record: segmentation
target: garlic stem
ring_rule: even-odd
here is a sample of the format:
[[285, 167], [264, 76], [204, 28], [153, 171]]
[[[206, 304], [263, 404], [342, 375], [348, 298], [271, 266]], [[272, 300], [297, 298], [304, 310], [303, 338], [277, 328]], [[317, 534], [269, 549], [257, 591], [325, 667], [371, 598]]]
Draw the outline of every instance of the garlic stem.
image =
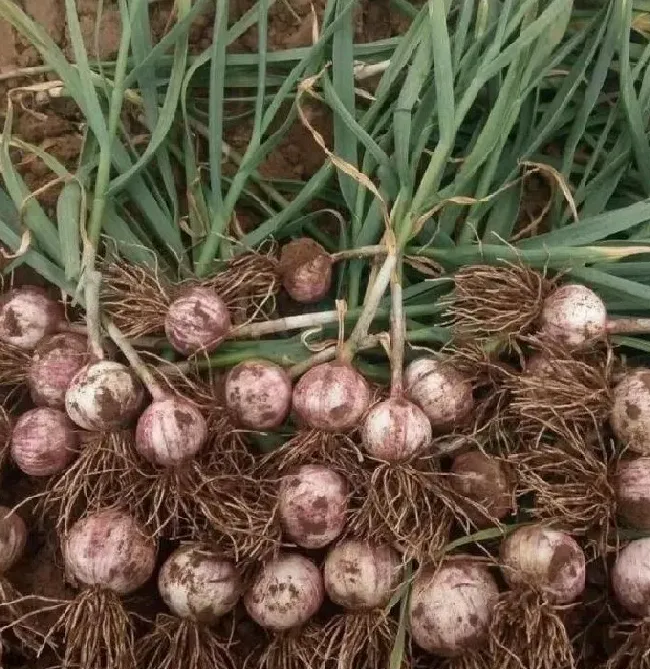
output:
[[[339, 351], [338, 344], [329, 347], [315, 354], [308, 359], [300, 363], [295, 364], [287, 370], [290, 377], [295, 378], [299, 377], [311, 368], [321, 363], [327, 362], [336, 358]], [[357, 346], [356, 351], [373, 348], [379, 344], [381, 334], [375, 335], [367, 335]]]
[[403, 302], [400, 272], [400, 268], [396, 267], [391, 276], [391, 301], [390, 324], [390, 333], [391, 397], [398, 397], [402, 395], [403, 391], [403, 371], [405, 340], [405, 322], [403, 310]]
[[345, 361], [351, 361], [359, 347], [359, 344], [367, 337], [370, 326], [374, 318], [380, 302], [390, 282], [393, 271], [397, 263], [397, 257], [395, 253], [389, 253], [384, 262], [380, 270], [372, 287], [368, 293], [362, 312], [348, 340], [340, 350], [339, 357]]
[[160, 385], [156, 380], [154, 376], [132, 345], [119, 329], [109, 319], [104, 319], [104, 325], [109, 336], [120, 349], [155, 401], [165, 398], [165, 393]]
[[92, 269], [87, 272], [85, 286], [86, 317], [90, 350], [92, 357], [97, 361], [104, 360], [104, 355], [100, 323], [100, 298], [101, 272]]
[[615, 319], [609, 319], [606, 324], [606, 330], [608, 334], [622, 334], [645, 333], [650, 333], [650, 318], [617, 318]]

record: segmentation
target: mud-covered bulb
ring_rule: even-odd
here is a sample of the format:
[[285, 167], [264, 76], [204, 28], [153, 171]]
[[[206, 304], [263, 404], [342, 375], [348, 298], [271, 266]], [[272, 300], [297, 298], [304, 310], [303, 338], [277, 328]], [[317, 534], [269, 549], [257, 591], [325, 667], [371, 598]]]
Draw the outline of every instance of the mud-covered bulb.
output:
[[503, 576], [511, 588], [530, 586], [542, 590], [549, 601], [558, 604], [567, 604], [576, 600], [584, 592], [586, 573], [585, 556], [581, 548], [571, 536], [564, 532], [539, 525], [531, 525], [517, 529], [501, 542], [500, 555]]
[[330, 550], [325, 560], [324, 571], [325, 590], [332, 601], [350, 610], [370, 610], [386, 607], [401, 581], [401, 561], [397, 552], [387, 545], [379, 545], [358, 540], [344, 540]]
[[65, 315], [62, 304], [50, 298], [44, 290], [35, 286], [24, 286], [9, 291], [0, 297], [0, 342], [11, 345], [24, 350], [32, 350], [44, 337], [57, 331], [64, 320]]
[[249, 360], [238, 364], [228, 373], [225, 383], [225, 399], [227, 407], [238, 424], [253, 430], [269, 430], [279, 427], [285, 420], [291, 408], [292, 384], [288, 374], [279, 366], [266, 360]]
[[330, 290], [332, 278], [332, 259], [322, 246], [310, 238], [301, 238], [290, 242], [282, 248], [279, 266], [279, 272], [282, 279], [282, 285], [292, 299], [300, 303], [309, 304], [322, 300]]
[[324, 599], [324, 590], [321, 572], [314, 562], [303, 556], [293, 553], [284, 553], [264, 564], [244, 597], [245, 608], [252, 619], [262, 627], [278, 632], [301, 626], [309, 620], [319, 609]]
[[414, 579], [409, 604], [409, 614], [411, 634], [414, 641], [423, 650], [442, 656], [453, 657], [478, 648], [487, 640], [488, 632], [499, 595], [498, 587], [495, 580], [487, 568], [473, 561], [469, 556], [466, 560], [456, 558], [445, 563], [437, 570], [424, 570]]
[[429, 358], [421, 358], [415, 360], [408, 365], [405, 371], [404, 382], [408, 398], [421, 408], [428, 418], [435, 432], [446, 431], [464, 424], [468, 419], [474, 406], [473, 390], [470, 381], [458, 370], [449, 363]]
[[633, 528], [641, 530], [650, 530], [650, 457], [640, 457], [632, 459], [620, 461], [613, 480], [616, 497], [617, 511], [620, 518]]
[[21, 471], [31, 476], [47, 476], [62, 472], [75, 456], [78, 440], [74, 426], [65, 413], [45, 406], [27, 411], [18, 418], [13, 428], [11, 440], [11, 454], [13, 460]]
[[647, 618], [650, 614], [650, 538], [643, 538], [631, 542], [619, 552], [611, 573], [612, 586], [617, 600], [628, 612], [640, 618]]
[[241, 594], [241, 581], [234, 563], [223, 559], [217, 554], [197, 544], [187, 544], [176, 549], [164, 563], [158, 575], [158, 589], [164, 602], [174, 614], [182, 618], [193, 620], [208, 625], [212, 625], [234, 608]]
[[329, 432], [344, 432], [360, 425], [361, 420], [370, 403], [370, 389], [363, 376], [347, 363], [336, 361], [315, 366], [306, 372], [295, 385], [293, 392], [293, 408], [298, 415], [309, 427]]
[[127, 426], [141, 410], [144, 394], [142, 386], [131, 370], [123, 364], [103, 360], [86, 365], [74, 376], [65, 394], [65, 406], [67, 414], [76, 424], [85, 429], [93, 431], [115, 430]]
[[348, 485], [343, 477], [329, 468], [321, 465], [303, 465], [281, 478], [278, 500], [278, 510], [284, 534], [298, 546], [309, 549], [319, 549], [329, 544], [342, 534], [345, 525], [348, 507]]
[[637, 369], [627, 374], [613, 389], [613, 402], [610, 417], [610, 423], [613, 431], [623, 448], [628, 448], [632, 451], [645, 455], [650, 455], [650, 369]]
[[20, 516], [9, 508], [4, 506], [0, 506], [0, 574], [3, 574], [11, 568], [23, 555], [27, 539], [27, 529], [24, 522]]
[[[501, 461], [480, 451], [469, 451], [456, 456], [452, 464], [449, 482], [454, 491], [469, 501], [464, 503], [460, 500], [463, 511], [478, 529], [489, 527], [493, 524], [493, 519], [500, 520], [509, 514], [512, 508], [512, 487], [509, 475]], [[487, 511], [487, 515], [483, 512], [483, 508]]]
[[185, 399], [173, 396], [153, 401], [142, 414], [137, 422], [135, 444], [136, 449], [141, 456], [153, 464], [164, 466], [173, 466], [192, 458], [200, 451], [207, 439], [208, 431], [206, 422], [196, 405]]
[[168, 340], [175, 350], [184, 355], [192, 355], [196, 353], [208, 353], [214, 351], [229, 333], [232, 324], [230, 315], [226, 305], [219, 295], [212, 289], [204, 287], [196, 287], [188, 289], [172, 302], [165, 317], [164, 329]]
[[36, 405], [60, 409], [65, 409], [65, 394], [73, 378], [88, 363], [88, 343], [85, 337], [72, 333], [59, 333], [45, 338], [39, 343], [34, 352], [28, 373], [28, 384], [31, 398]]
[[390, 398], [373, 406], [368, 413], [364, 423], [362, 441], [366, 450], [372, 457], [389, 462], [400, 462], [425, 453], [432, 440], [432, 434], [431, 423], [423, 411], [415, 404], [403, 398]]
[[63, 555], [67, 577], [78, 587], [84, 586], [105, 588], [123, 595], [133, 592], [142, 586], [152, 575], [155, 567], [157, 551], [156, 543], [146, 536], [144, 528], [132, 517], [123, 511], [110, 509], [90, 514], [76, 522], [71, 528], [63, 543]]
[[606, 332], [607, 318], [607, 312], [604, 302], [596, 293], [584, 285], [576, 284], [568, 284], [559, 288], [545, 299], [540, 319], [540, 334], [553, 341], [573, 347], [582, 345], [588, 341], [601, 336]]

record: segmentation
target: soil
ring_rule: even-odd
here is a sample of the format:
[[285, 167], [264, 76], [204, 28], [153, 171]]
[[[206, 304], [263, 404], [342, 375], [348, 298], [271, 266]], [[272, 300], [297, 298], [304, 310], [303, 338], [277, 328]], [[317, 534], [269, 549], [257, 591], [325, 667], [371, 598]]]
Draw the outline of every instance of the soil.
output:
[[[67, 99], [58, 97], [56, 88], [46, 91], [26, 91], [23, 87], [56, 81], [54, 73], [8, 77], [11, 72], [42, 65], [39, 53], [6, 22], [0, 20], [0, 122], [4, 122], [9, 96], [12, 102], [14, 135], [54, 156], [67, 168], [74, 171], [82, 147], [83, 119], [75, 105]], [[47, 481], [28, 477], [10, 467], [5, 474], [0, 492], [0, 503], [12, 507], [34, 497], [18, 511], [28, 524], [30, 534], [25, 556], [7, 577], [21, 593], [37, 593], [58, 600], [69, 600], [75, 593], [65, 582], [55, 529], [41, 527], [34, 513], [36, 498], [43, 490]], [[325, 157], [307, 129], [297, 120], [278, 148], [269, 155], [259, 170], [266, 178], [306, 180], [322, 166]], [[315, 25], [311, 7], [320, 23], [326, 0], [276, 0], [269, 13], [268, 43], [271, 50], [309, 46]], [[91, 59], [110, 60], [117, 54], [121, 29], [117, 0], [104, 0], [102, 13], [98, 23], [98, 0], [77, 0], [80, 26], [85, 45]], [[362, 0], [355, 14], [355, 39], [366, 42], [386, 38], [403, 32], [409, 23], [391, 7], [388, 0]], [[28, 187], [52, 214], [62, 185], [42, 161], [31, 153], [12, 148], [12, 158]], [[15, 0], [45, 31], [70, 60], [75, 60], [65, 16], [64, 0]], [[57, 664], [56, 656], [46, 651], [39, 659], [25, 658], [9, 635], [3, 635], [5, 646], [4, 665], [6, 669], [43, 669]], [[152, 0], [150, 17], [153, 34], [159, 39], [172, 25], [174, 0]], [[199, 53], [210, 46], [214, 16], [208, 13], [197, 19], [190, 33], [191, 53]], [[305, 109], [310, 122], [331, 147], [332, 141], [332, 124], [329, 110], [315, 102], [306, 102]], [[243, 153], [249, 140], [252, 125], [247, 121], [226, 127], [226, 138], [233, 148]], [[162, 609], [153, 582], [140, 592], [137, 607], [148, 614]], [[233, 44], [232, 51], [249, 52], [257, 50], [257, 30], [253, 27]], [[230, 0], [231, 20], [235, 20], [254, 4], [254, 0]], [[242, 229], [249, 229], [259, 222], [256, 215], [244, 210], [237, 213]], [[44, 632], [56, 621], [56, 613], [39, 618], [38, 626]], [[28, 282], [42, 283], [39, 278], [27, 271]], [[163, 547], [162, 554], [172, 549]]]
[[[75, 105], [42, 92], [36, 95], [22, 91], [18, 87], [56, 79], [54, 74], [7, 79], [2, 77], [18, 69], [41, 65], [39, 53], [6, 22], [0, 22], [0, 110], [5, 109], [7, 93], [11, 91], [14, 104], [14, 132], [16, 136], [47, 151], [70, 169], [74, 168], [82, 143], [82, 119]], [[266, 160], [259, 171], [267, 178], [292, 179], [307, 179], [320, 168], [324, 160], [323, 152], [314, 142], [309, 131], [297, 120], [278, 148]], [[276, 0], [269, 13], [268, 41], [270, 50], [307, 46], [311, 43], [314, 24], [312, 5], [318, 20], [322, 19], [325, 0]], [[101, 18], [97, 27], [97, 0], [77, 0], [80, 28], [89, 57], [107, 61], [115, 57], [119, 46], [121, 24], [116, 0], [104, 0]], [[359, 41], [372, 41], [389, 37], [404, 31], [409, 22], [390, 6], [389, 0], [362, 0], [355, 13], [355, 38]], [[64, 0], [17, 0], [71, 60], [74, 55], [65, 19]], [[15, 150], [13, 158], [30, 191], [38, 193], [39, 200], [50, 210], [55, 206], [61, 186], [41, 160], [32, 155]], [[159, 0], [152, 4], [150, 19], [154, 36], [161, 37], [168, 31], [172, 23], [173, 0]], [[208, 13], [197, 19], [190, 32], [191, 50], [196, 54], [208, 47], [211, 40], [213, 17]], [[330, 112], [318, 104], [308, 104], [307, 111], [310, 121], [331, 146], [332, 134]], [[228, 128], [225, 139], [236, 149], [242, 151], [247, 145], [251, 130], [250, 121]], [[257, 49], [257, 29], [253, 26], [232, 47], [233, 51], [245, 52]], [[232, 20], [237, 19], [254, 4], [254, 0], [234, 0], [230, 3]]]

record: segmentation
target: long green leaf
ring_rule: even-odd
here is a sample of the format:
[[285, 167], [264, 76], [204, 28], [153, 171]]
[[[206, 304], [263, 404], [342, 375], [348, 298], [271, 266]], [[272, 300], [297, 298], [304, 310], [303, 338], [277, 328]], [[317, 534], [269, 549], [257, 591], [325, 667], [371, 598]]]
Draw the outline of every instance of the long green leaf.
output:
[[591, 244], [627, 230], [650, 219], [650, 199], [629, 206], [623, 209], [606, 212], [600, 215], [587, 218], [554, 231], [524, 240], [517, 245], [523, 249], [531, 249], [547, 247], [577, 246]]

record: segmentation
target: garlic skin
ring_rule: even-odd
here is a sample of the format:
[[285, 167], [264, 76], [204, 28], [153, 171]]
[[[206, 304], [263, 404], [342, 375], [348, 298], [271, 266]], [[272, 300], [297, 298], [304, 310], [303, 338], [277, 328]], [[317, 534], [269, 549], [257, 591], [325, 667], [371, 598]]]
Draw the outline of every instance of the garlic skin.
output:
[[541, 588], [550, 602], [558, 604], [568, 604], [577, 599], [584, 591], [586, 574], [585, 556], [581, 548], [571, 536], [564, 532], [539, 525], [520, 527], [502, 541], [500, 549], [503, 576], [511, 588], [530, 585]]
[[225, 399], [227, 407], [239, 424], [250, 429], [262, 431], [277, 428], [284, 422], [291, 408], [292, 392], [292, 385], [290, 377], [279, 365], [263, 360], [249, 360], [236, 365], [228, 374], [225, 381]]
[[611, 573], [612, 586], [617, 600], [628, 612], [641, 618], [650, 616], [650, 570], [650, 537], [632, 541], [623, 549], [619, 553]]
[[260, 626], [278, 632], [301, 626], [318, 611], [324, 599], [324, 590], [322, 576], [316, 564], [307, 558], [293, 553], [285, 553], [264, 564], [261, 570], [244, 596], [245, 607], [250, 617]]
[[400, 462], [425, 453], [432, 440], [432, 429], [429, 420], [423, 411], [416, 405], [402, 398], [390, 398], [373, 406], [368, 413], [364, 424], [362, 441], [366, 450], [372, 457], [389, 462]]
[[164, 327], [167, 338], [175, 350], [184, 355], [192, 355], [199, 352], [206, 353], [214, 351], [229, 333], [232, 324], [229, 312], [221, 297], [212, 289], [203, 287], [193, 287], [172, 302], [166, 315]]
[[282, 285], [292, 299], [303, 304], [311, 304], [319, 301], [327, 295], [331, 286], [332, 276], [332, 261], [331, 257], [320, 244], [310, 238], [301, 238], [290, 242], [282, 248], [278, 269], [282, 279]]
[[135, 447], [139, 454], [151, 463], [167, 467], [173, 466], [192, 458], [199, 452], [207, 440], [208, 434], [207, 424], [198, 408], [186, 399], [171, 396], [153, 402], [141, 415], [136, 426]]
[[322, 548], [332, 542], [342, 533], [346, 521], [348, 506], [348, 485], [343, 477], [327, 467], [319, 465], [304, 465], [281, 478], [278, 500], [278, 511], [284, 534], [299, 546], [308, 549]]
[[540, 318], [540, 333], [554, 341], [574, 347], [579, 346], [592, 339], [601, 336], [606, 332], [607, 316], [607, 311], [604, 303], [596, 293], [584, 285], [576, 284], [567, 284], [557, 289], [545, 299]]
[[448, 363], [428, 358], [419, 358], [410, 363], [405, 370], [404, 381], [407, 396], [426, 414], [435, 432], [447, 431], [466, 422], [474, 406], [474, 402], [472, 386], [468, 379]]
[[351, 366], [342, 362], [337, 361], [318, 365], [307, 371], [295, 385], [292, 398], [294, 411], [309, 427], [329, 432], [344, 432], [358, 426], [370, 403], [370, 389], [365, 379]]
[[610, 424], [613, 431], [622, 446], [642, 455], [650, 455], [650, 370], [641, 368], [627, 374], [619, 384], [613, 389], [613, 403], [610, 415]]
[[0, 297], [0, 342], [12, 345], [23, 350], [32, 350], [44, 337], [57, 331], [65, 317], [62, 304], [50, 298], [44, 290], [35, 286], [24, 286], [9, 291]]
[[494, 524], [493, 519], [501, 520], [511, 512], [513, 504], [513, 490], [507, 473], [500, 461], [477, 450], [460, 454], [453, 460], [449, 482], [452, 489], [460, 495], [484, 507], [490, 515], [485, 515], [481, 510], [468, 503], [459, 502], [467, 516], [478, 529], [488, 528]]
[[28, 374], [27, 382], [32, 400], [36, 405], [49, 407], [63, 410], [65, 406], [65, 397], [66, 391], [75, 375], [88, 363], [88, 343], [85, 337], [76, 334], [64, 332], [47, 337], [40, 342], [34, 352]]
[[469, 555], [466, 560], [455, 559], [445, 563], [437, 570], [425, 570], [415, 578], [412, 588], [409, 609], [411, 635], [416, 644], [425, 651], [447, 657], [454, 657], [476, 648], [485, 642], [499, 595], [498, 588], [495, 580], [487, 568], [474, 562]]
[[62, 472], [75, 456], [78, 440], [74, 427], [65, 413], [56, 409], [42, 407], [27, 411], [18, 418], [12, 431], [11, 446], [12, 458], [20, 470], [31, 476], [47, 476]]
[[144, 530], [132, 516], [117, 509], [109, 509], [87, 515], [73, 525], [63, 545], [63, 554], [67, 578], [74, 584], [108, 589], [119, 594], [125, 595], [135, 591], [151, 578], [155, 568], [157, 549], [154, 541], [145, 536]]
[[22, 518], [9, 508], [4, 506], [0, 506], [0, 574], [4, 574], [7, 571], [21, 558], [24, 553], [27, 537], [27, 528]]
[[641, 530], [650, 530], [650, 457], [640, 457], [630, 460], [624, 460], [619, 463], [614, 479], [618, 515], [632, 527]]
[[182, 618], [193, 620], [208, 625], [212, 625], [234, 608], [241, 594], [241, 582], [234, 563], [220, 558], [218, 554], [203, 548], [198, 544], [187, 544], [176, 549], [162, 566], [158, 578], [158, 589], [165, 603], [174, 614]]
[[113, 430], [127, 426], [140, 411], [144, 395], [141, 384], [128, 367], [116, 362], [104, 360], [86, 365], [73, 378], [65, 394], [65, 405], [68, 416], [78, 425], [86, 430], [97, 431]]
[[376, 545], [357, 540], [344, 540], [331, 549], [326, 558], [324, 568], [324, 577], [325, 589], [329, 597], [333, 602], [351, 610], [368, 610], [385, 607], [401, 581], [401, 561], [397, 552], [387, 545]]

